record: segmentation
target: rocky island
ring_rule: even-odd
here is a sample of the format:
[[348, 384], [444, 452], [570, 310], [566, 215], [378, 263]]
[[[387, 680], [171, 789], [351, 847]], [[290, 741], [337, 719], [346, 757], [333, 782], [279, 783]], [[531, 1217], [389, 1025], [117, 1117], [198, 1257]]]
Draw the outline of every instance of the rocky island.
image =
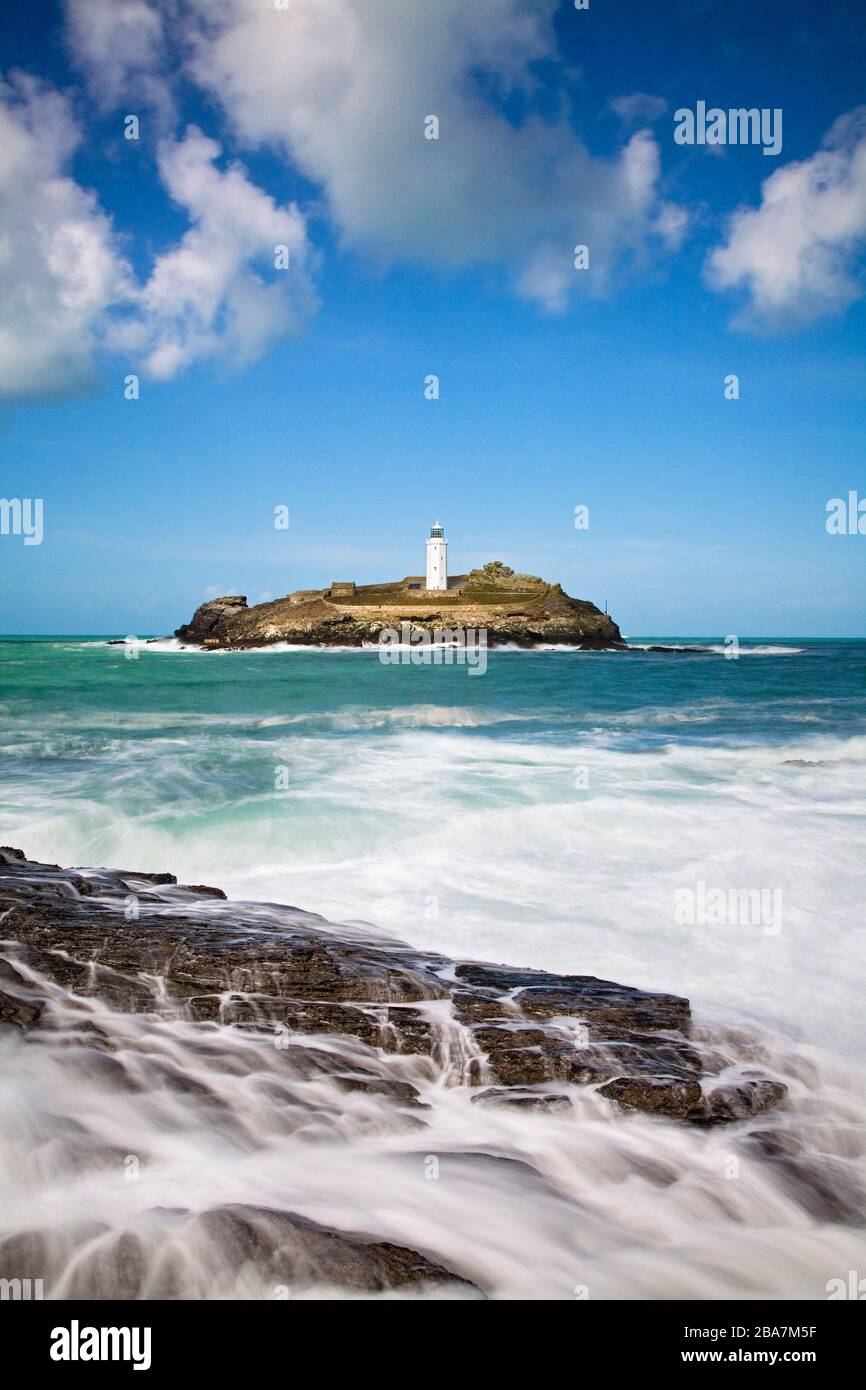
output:
[[560, 586], [537, 577], [518, 573], [496, 560], [466, 574], [447, 578], [446, 587], [428, 588], [424, 577], [410, 576], [396, 582], [358, 586], [353, 582], [335, 582], [322, 590], [301, 590], [278, 599], [248, 607], [246, 596], [228, 595], [202, 603], [189, 622], [176, 629], [176, 638], [209, 649], [242, 649], [277, 643], [336, 646], [376, 645], [383, 629], [400, 628], [405, 622], [413, 634], [474, 630], [486, 632], [486, 646], [516, 645], [524, 648], [549, 643], [592, 649], [626, 649], [617, 624], [593, 603], [571, 597]]

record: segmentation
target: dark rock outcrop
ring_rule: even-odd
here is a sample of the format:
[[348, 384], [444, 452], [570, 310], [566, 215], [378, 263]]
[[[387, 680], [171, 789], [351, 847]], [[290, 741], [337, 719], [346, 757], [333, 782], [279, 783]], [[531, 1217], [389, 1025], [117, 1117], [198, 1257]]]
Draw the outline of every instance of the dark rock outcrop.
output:
[[[32, 982], [31, 971], [75, 994], [97, 996], [125, 1013], [174, 1012], [191, 1020], [290, 1035], [345, 1033], [374, 1048], [427, 1056], [440, 1066], [457, 1044], [464, 1051], [463, 1079], [467, 1084], [509, 1088], [546, 1087], [551, 1083], [595, 1087], [622, 1108], [665, 1115], [699, 1124], [726, 1123], [755, 1115], [783, 1100], [783, 1084], [755, 1073], [721, 1083], [690, 1038], [689, 1001], [585, 976], [569, 976], [469, 962], [456, 963], [399, 942], [346, 934], [315, 916], [288, 908], [223, 903], [211, 889], [178, 887], [170, 874], [68, 870], [27, 861], [19, 850], [0, 850], [0, 938], [0, 1022], [25, 1030], [44, 1026], [45, 992]], [[448, 1001], [445, 1016], [436, 1001]]]
[[196, 610], [190, 623], [177, 631], [176, 636], [183, 636], [185, 640], [202, 642], [210, 638], [218, 638], [232, 620], [248, 612], [246, 596], [228, 595], [204, 603]]
[[[218, 1281], [221, 1269], [235, 1278], [247, 1268], [255, 1271], [259, 1283], [271, 1289], [274, 1297], [286, 1297], [291, 1289], [319, 1285], [335, 1287], [358, 1295], [422, 1285], [453, 1286], [470, 1296], [482, 1296], [469, 1282], [415, 1250], [361, 1233], [333, 1230], [298, 1214], [237, 1203], [194, 1213], [182, 1208], [161, 1212], [161, 1240], [179, 1245], [194, 1245], [209, 1255], [208, 1263]], [[116, 1234], [95, 1222], [66, 1231], [66, 1238], [79, 1252], [65, 1288], [65, 1296], [74, 1299], [171, 1299], [179, 1296], [177, 1267], [171, 1259], [164, 1260], [154, 1276], [147, 1236], [126, 1231]], [[0, 1240], [0, 1268], [22, 1271], [17, 1277], [39, 1279], [51, 1266], [56, 1237], [50, 1242], [43, 1232], [33, 1231]]]
[[[566, 1127], [595, 1093], [620, 1109], [696, 1126], [739, 1123], [738, 1137], [751, 1140], [754, 1117], [783, 1101], [785, 1087], [752, 1067], [733, 1076], [714, 1038], [706, 1045], [693, 1037], [688, 1000], [583, 976], [448, 959], [356, 927], [339, 927], [293, 907], [228, 903], [212, 889], [179, 886], [171, 873], [70, 869], [28, 861], [20, 850], [0, 848], [0, 1033], [16, 1031], [23, 1051], [54, 1059], [89, 1094], [147, 1107], [166, 1095], [189, 1126], [201, 1125], [247, 1152], [252, 1136], [219, 1084], [225, 1074], [254, 1086], [263, 1121], [285, 1128], [318, 1126], [323, 1112], [404, 1134], [425, 1134], [442, 1084], [467, 1087], [479, 1107], [507, 1107], [542, 1125], [544, 1113]], [[296, 1210], [221, 1200], [202, 1211], [179, 1195], [178, 1205], [152, 1206], [113, 1225], [75, 1213], [62, 1223], [0, 1235], [0, 1274], [47, 1279], [59, 1298], [283, 1297], [288, 1290], [328, 1286], [367, 1296], [394, 1289], [443, 1287], [443, 1297], [482, 1297], [480, 1290], [435, 1255], [367, 1233], [358, 1220], [349, 1231], [318, 1224]], [[115, 1172], [129, 1157], [68, 1115], [50, 1137], [53, 1164]], [[810, 1184], [809, 1168], [766, 1133], [770, 1161], [788, 1182]], [[498, 1165], [523, 1160], [466, 1149], [458, 1161], [477, 1165], [480, 1183]], [[174, 1045], [157, 1045], [168, 1029]], [[829, 1198], [816, 1188], [822, 1212]]]

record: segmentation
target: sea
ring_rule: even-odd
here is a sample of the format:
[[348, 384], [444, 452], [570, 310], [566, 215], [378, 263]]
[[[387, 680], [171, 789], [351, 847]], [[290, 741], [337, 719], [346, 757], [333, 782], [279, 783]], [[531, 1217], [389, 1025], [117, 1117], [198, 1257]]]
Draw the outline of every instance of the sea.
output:
[[[863, 1193], [866, 1180], [866, 641], [802, 639], [632, 636], [630, 652], [494, 649], [485, 666], [384, 664], [375, 649], [272, 648], [243, 652], [202, 652], [170, 639], [120, 643], [85, 635], [0, 640], [0, 841], [50, 863], [175, 873], [180, 883], [215, 884], [236, 901], [284, 903], [452, 956], [594, 976], [689, 997], [697, 1029], [735, 1043], [789, 1088], [785, 1107], [754, 1124], [783, 1132], [799, 1173], [815, 1173], [817, 1198], [786, 1164], [767, 1164], [734, 1126], [699, 1131], [665, 1119], [618, 1112], [589, 1091], [565, 1114], [478, 1106], [453, 1077], [417, 1078], [426, 1102], [424, 1130], [393, 1128], [375, 1096], [354, 1100], [313, 1130], [277, 1124], [273, 1098], [223, 1071], [208, 1078], [235, 1111], [240, 1139], [155, 1088], [147, 1104], [13, 1036], [0, 1039], [0, 1183], [7, 1194], [0, 1235], [94, 1211], [114, 1236], [147, 1211], [235, 1202], [285, 1207], [322, 1223], [412, 1245], [499, 1298], [827, 1298], [832, 1280], [866, 1276]], [[102, 1146], [149, 1155], [133, 1201], [123, 1175], [56, 1160], [56, 1136], [72, 1120]], [[266, 1297], [253, 1272], [221, 1271], [189, 1252], [184, 1297]], [[159, 1045], [200, 1081], [211, 1064], [193, 1044], [190, 1024], [166, 1024]], [[141, 1021], [115, 1020], [130, 1047], [141, 1046]], [[450, 1156], [432, 1179], [427, 1158]]]

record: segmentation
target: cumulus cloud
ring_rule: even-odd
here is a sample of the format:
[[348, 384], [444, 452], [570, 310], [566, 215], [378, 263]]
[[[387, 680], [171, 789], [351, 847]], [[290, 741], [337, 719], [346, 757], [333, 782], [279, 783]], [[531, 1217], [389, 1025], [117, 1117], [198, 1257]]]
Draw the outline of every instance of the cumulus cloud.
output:
[[[660, 199], [658, 146], [649, 131], [640, 131], [612, 158], [593, 157], [564, 116], [552, 121], [530, 114], [516, 124], [490, 96], [519, 95], [530, 112], [537, 79], [531, 64], [558, 58], [552, 27], [555, 0], [450, 0], [394, 8], [393, 0], [295, 0], [283, 11], [255, 0], [228, 0], [217, 9], [209, 0], [190, 0], [199, 24], [188, 29], [192, 77], [222, 104], [242, 141], [279, 149], [323, 190], [344, 243], [377, 259], [419, 262], [447, 268], [482, 262], [505, 264], [512, 272], [519, 292], [553, 310], [563, 308], [573, 287], [602, 290], [620, 261], [675, 245], [684, 232], [685, 214], [673, 211]], [[592, 276], [574, 273], [574, 244], [590, 244]], [[431, 115], [439, 119], [439, 140], [424, 139], [424, 120]]]
[[166, 26], [175, 12], [174, 0], [162, 0], [158, 8], [146, 0], [66, 0], [66, 33], [71, 56], [87, 77], [90, 91], [100, 108], [108, 111], [122, 101], [135, 113], [135, 105], [141, 103], [156, 110], [162, 123], [167, 124], [174, 112], [169, 82], [164, 71], [167, 60]]
[[134, 370], [159, 379], [169, 378], [201, 357], [220, 357], [242, 366], [260, 356], [275, 340], [298, 329], [315, 307], [305, 220], [295, 205], [281, 206], [252, 183], [237, 163], [222, 171], [216, 164], [221, 148], [192, 126], [182, 140], [163, 142], [158, 156], [159, 175], [170, 197], [186, 211], [191, 225], [178, 244], [158, 256], [146, 281], [139, 285], [121, 251], [112, 223], [93, 193], [78, 184], [68, 171], [81, 137], [65, 96], [21, 74], [0, 85], [0, 392], [10, 397], [59, 394], [83, 390], [94, 380], [95, 359], [100, 352], [119, 352]]
[[749, 298], [734, 323], [742, 327], [785, 328], [839, 312], [864, 294], [864, 284], [856, 269], [856, 260], [866, 244], [866, 107], [860, 107], [835, 121], [819, 150], [806, 160], [789, 164], [772, 174], [763, 184], [760, 207], [739, 209], [731, 218], [726, 241], [710, 253], [706, 268], [707, 280], [715, 290], [745, 290]]
[[91, 378], [94, 354], [106, 329], [109, 309], [127, 298], [131, 285], [129, 269], [117, 248], [111, 224], [93, 195], [68, 176], [69, 163], [81, 137], [65, 97], [20, 74], [0, 84], [0, 393], [13, 396], [61, 393], [84, 388]]
[[[204, 357], [250, 362], [315, 310], [314, 262], [303, 214], [257, 187], [237, 162], [225, 167], [219, 145], [195, 127], [173, 139], [173, 63], [223, 110], [234, 133], [247, 148], [267, 148], [319, 188], [343, 244], [382, 263], [400, 260], [447, 269], [484, 265], [504, 267], [517, 294], [553, 312], [564, 308], [575, 290], [604, 294], [621, 269], [676, 249], [686, 231], [687, 213], [662, 197], [659, 146], [649, 129], [638, 128], [606, 158], [591, 153], [563, 109], [553, 118], [536, 113], [540, 62], [549, 73], [559, 61], [553, 27], [556, 0], [445, 0], [394, 7], [393, 0], [292, 0], [286, 9], [249, 0], [66, 0], [68, 45], [100, 108], [130, 110], [140, 98], [160, 112], [157, 172], [168, 194], [190, 221], [179, 242], [161, 253], [143, 282], [135, 281], [108, 216], [72, 176], [71, 161], [80, 138], [65, 97], [24, 78], [0, 88], [0, 196], [9, 207], [0, 253], [0, 392], [70, 389], [86, 377], [100, 349], [124, 354], [132, 368], [164, 380]], [[638, 93], [622, 110], [633, 123], [652, 114]], [[574, 270], [574, 247], [590, 246], [590, 273]], [[273, 258], [279, 244], [288, 249], [290, 270], [278, 269]], [[424, 139], [429, 116], [439, 119], [438, 140]]]
[[[655, 245], [669, 251], [677, 250], [685, 233], [688, 217], [684, 209], [658, 200], [659, 149], [649, 130], [636, 131], [615, 161], [605, 163], [596, 161], [591, 173], [584, 168], [584, 192], [591, 200], [579, 213], [580, 244], [588, 246], [593, 278], [587, 287], [591, 292], [604, 293], [617, 258], [645, 259]], [[563, 248], [562, 239], [553, 242], [551, 235], [540, 228], [537, 243], [526, 255], [524, 267], [517, 279], [517, 291], [524, 297], [536, 301], [553, 313], [565, 308], [574, 285], [575, 276], [571, 245]], [[568, 235], [563, 223], [562, 236]]]
[[221, 148], [193, 125], [181, 141], [162, 143], [158, 158], [159, 175], [173, 201], [185, 210], [192, 224], [178, 244], [157, 258], [148, 282], [135, 295], [135, 311], [112, 331], [112, 346], [141, 355], [143, 371], [158, 379], [170, 378], [197, 358], [218, 355], [243, 365], [257, 358], [280, 337], [297, 330], [316, 304], [308, 269], [309, 255], [304, 218], [295, 205], [282, 207], [250, 181], [240, 164], [232, 164], [225, 172], [216, 167]]

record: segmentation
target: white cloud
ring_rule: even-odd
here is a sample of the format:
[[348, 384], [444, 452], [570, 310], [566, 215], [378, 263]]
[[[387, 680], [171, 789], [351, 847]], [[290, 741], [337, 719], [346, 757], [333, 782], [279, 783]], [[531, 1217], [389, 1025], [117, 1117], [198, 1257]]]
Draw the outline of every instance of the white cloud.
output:
[[667, 100], [642, 92], [636, 92], [610, 99], [609, 105], [627, 126], [647, 122], [652, 122], [660, 118], [668, 109]]
[[[141, 355], [143, 371], [156, 378], [167, 379], [196, 359], [217, 354], [241, 366], [257, 358], [280, 337], [297, 330], [316, 304], [307, 268], [309, 256], [304, 218], [294, 204], [282, 207], [250, 181], [237, 163], [222, 171], [215, 165], [221, 148], [192, 125], [180, 142], [164, 142], [157, 157], [160, 176], [173, 201], [186, 210], [192, 225], [177, 245], [157, 258], [149, 279], [135, 298], [135, 312], [112, 334], [113, 345]], [[278, 246], [288, 252], [288, 269], [274, 269]]]
[[[661, 198], [659, 146], [650, 131], [639, 128], [610, 158], [592, 156], [563, 112], [552, 120], [531, 113], [539, 79], [533, 63], [558, 61], [552, 22], [557, 0], [443, 0], [394, 8], [393, 0], [292, 0], [286, 11], [258, 0], [66, 0], [68, 43], [101, 109], [129, 109], [139, 98], [157, 107], [161, 122], [172, 115], [172, 68], [190, 55], [186, 72], [220, 105], [247, 146], [270, 148], [321, 188], [343, 244], [382, 262], [401, 260], [444, 268], [504, 266], [518, 294], [556, 312], [576, 290], [603, 294], [620, 268], [677, 248], [686, 230], [686, 212]], [[69, 165], [80, 138], [63, 96], [22, 77], [0, 89], [0, 197], [9, 208], [0, 247], [0, 392], [67, 390], [82, 384], [101, 348], [123, 354], [132, 369], [165, 380], [199, 359], [221, 357], [244, 365], [293, 330], [316, 308], [305, 219], [295, 204], [283, 206], [253, 183], [239, 164], [222, 167], [220, 147], [196, 128], [159, 144], [158, 176], [191, 225], [177, 244], [161, 253], [143, 283], [136, 283], [98, 199], [72, 179]], [[591, 272], [574, 270], [574, 245], [590, 246]], [[517, 122], [507, 119], [497, 99], [507, 95], [527, 114]], [[291, 270], [275, 269], [275, 246], [289, 247]], [[424, 140], [426, 116], [439, 117], [440, 140]]]
[[820, 150], [808, 159], [784, 166], [764, 181], [760, 207], [739, 209], [731, 219], [725, 243], [711, 252], [706, 269], [707, 281], [717, 290], [745, 289], [749, 299], [734, 324], [744, 327], [783, 328], [841, 311], [864, 294], [863, 280], [856, 274], [856, 260], [866, 244], [866, 107], [861, 107], [835, 121]]
[[[280, 150], [326, 192], [330, 210], [345, 243], [377, 259], [419, 262], [447, 268], [482, 262], [505, 264], [513, 273], [520, 293], [552, 309], [562, 308], [572, 288], [603, 289], [618, 262], [675, 244], [684, 231], [684, 213], [675, 218], [660, 200], [658, 146], [648, 131], [639, 132], [611, 159], [594, 158], [563, 116], [551, 122], [532, 115], [514, 125], [485, 93], [518, 93], [530, 101], [537, 81], [531, 62], [557, 57], [552, 27], [555, 0], [445, 0], [394, 7], [393, 0], [295, 0], [283, 11], [255, 0], [229, 0], [217, 9], [209, 0], [191, 0], [201, 24], [186, 35], [193, 48], [191, 75], [224, 107], [243, 141]], [[574, 272], [573, 246], [590, 244], [592, 276]], [[440, 120], [440, 139], [424, 140], [424, 119], [432, 114]]]
[[[218, 356], [242, 366], [258, 357], [279, 338], [296, 330], [315, 307], [304, 218], [294, 204], [282, 207], [249, 180], [241, 166], [218, 169], [219, 147], [192, 126], [183, 139], [160, 146], [158, 172], [171, 198], [187, 212], [191, 225], [178, 244], [157, 257], [147, 282], [139, 286], [120, 251], [113, 227], [94, 194], [80, 186], [67, 172], [81, 138], [66, 97], [20, 73], [0, 87], [0, 396], [56, 395], [85, 389], [95, 380], [94, 361], [100, 351], [121, 353], [132, 369], [163, 380], [200, 358]], [[276, 247], [288, 248], [289, 269], [275, 269]]]
[[171, 118], [173, 108], [169, 85], [163, 71], [168, 51], [165, 28], [175, 8], [173, 0], [163, 0], [159, 9], [144, 0], [66, 0], [66, 35], [73, 59], [86, 75], [91, 93], [102, 110], [108, 110], [123, 102], [134, 114], [139, 103], [155, 109], [165, 123]]
[[79, 186], [68, 174], [70, 160], [81, 138], [65, 97], [18, 73], [10, 82], [0, 81], [0, 386], [0, 395], [58, 394], [85, 388], [91, 379], [94, 354], [104, 332], [110, 306], [126, 297], [130, 288], [129, 270], [116, 247], [110, 222], [92, 193]]

